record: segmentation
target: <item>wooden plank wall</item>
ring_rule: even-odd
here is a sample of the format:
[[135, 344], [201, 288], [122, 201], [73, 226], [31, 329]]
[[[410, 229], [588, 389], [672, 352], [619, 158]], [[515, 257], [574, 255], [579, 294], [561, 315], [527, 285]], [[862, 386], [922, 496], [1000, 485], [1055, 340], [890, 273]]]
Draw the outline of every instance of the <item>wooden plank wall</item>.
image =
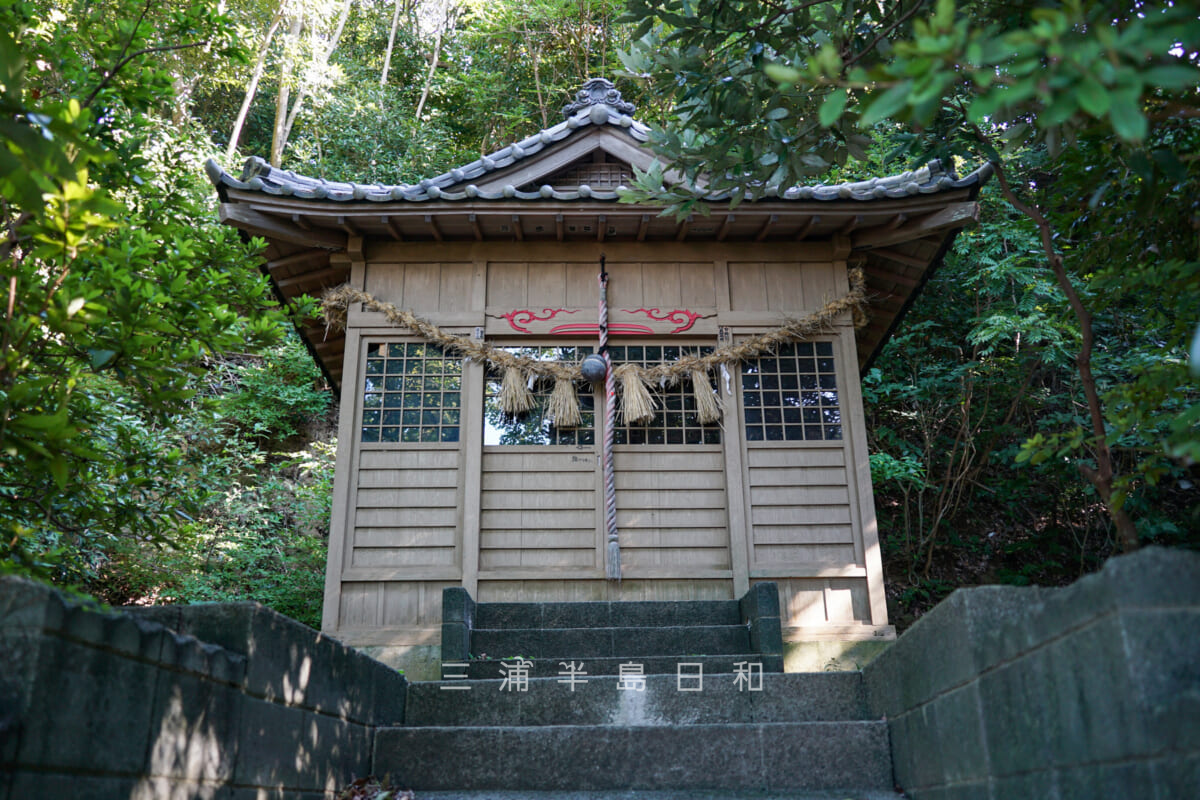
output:
[[597, 568], [598, 539], [595, 458], [593, 453], [543, 447], [494, 447], [484, 448], [482, 459], [482, 488], [480, 500], [480, 542], [479, 567], [481, 574], [509, 569], [532, 568], [590, 570]]
[[747, 442], [748, 477], [750, 504], [751, 568], [776, 567], [782, 564], [854, 564], [856, 559], [844, 446], [840, 440], [818, 448], [801, 443], [790, 447], [772, 443], [761, 447]]
[[435, 449], [427, 446], [420, 449], [396, 450], [364, 450], [360, 452], [358, 485], [356, 492], [351, 554], [348, 566], [352, 568], [406, 567], [452, 567], [456, 562], [457, 533], [459, 525], [459, 471], [460, 453], [458, 449]]
[[[840, 442], [742, 442], [739, 430], [724, 431], [725, 445], [617, 447], [618, 512], [625, 578], [620, 584], [603, 581], [604, 531], [595, 448], [502, 447], [469, 442], [469, 419], [482, 418], [482, 370], [463, 371], [463, 442], [445, 445], [359, 444], [357, 390], [351, 387], [342, 411], [352, 407], [350, 475], [339, 474], [333, 537], [340, 537], [340, 588], [333, 619], [355, 644], [437, 641], [442, 588], [470, 583], [479, 601], [726, 599], [734, 596], [734, 569], [743, 581], [774, 580], [780, 587], [786, 629], [872, 625], [860, 517], [870, 513], [855, 485], [853, 426], [862, 424], [861, 409], [842, 409], [848, 439]], [[432, 246], [391, 245], [355, 272], [357, 282], [374, 295], [462, 333], [483, 325], [492, 342], [522, 343], [499, 315], [518, 308], [595, 308], [598, 254], [609, 251], [610, 307], [689, 308], [705, 315], [689, 333], [715, 344], [718, 324], [745, 336], [812, 311], [845, 291], [846, 276], [826, 243], [798, 253], [759, 246], [654, 247], [573, 245], [567, 259], [562, 248], [481, 245], [456, 248], [439, 264]], [[354, 310], [350, 316], [355, 333], [376, 342], [403, 338], [375, 315]], [[857, 369], [838, 346], [838, 381], [856, 380]], [[740, 404], [730, 396], [727, 428], [741, 419]], [[730, 493], [735, 493], [737, 520], [729, 520]], [[738, 465], [741, 475], [725, 476], [726, 464]], [[365, 351], [357, 347], [346, 358], [362, 360]], [[477, 497], [466, 497], [465, 486], [478, 487]], [[848, 326], [834, 335], [853, 338]]]
[[[489, 309], [534, 308], [594, 308], [597, 301], [597, 261], [537, 263], [494, 261], [487, 265], [487, 304]], [[646, 306], [669, 308], [716, 309], [716, 288], [713, 262], [645, 261], [625, 261], [609, 260], [607, 267], [609, 274], [609, 305], [613, 308], [635, 308]]]
[[659, 446], [626, 446], [617, 448], [614, 459], [618, 507], [617, 520], [621, 538], [623, 569], [632, 577], [645, 568], [665, 576], [673, 573], [680, 577], [706, 570], [727, 570], [731, 568], [723, 453], [718, 445], [694, 445], [670, 449]]

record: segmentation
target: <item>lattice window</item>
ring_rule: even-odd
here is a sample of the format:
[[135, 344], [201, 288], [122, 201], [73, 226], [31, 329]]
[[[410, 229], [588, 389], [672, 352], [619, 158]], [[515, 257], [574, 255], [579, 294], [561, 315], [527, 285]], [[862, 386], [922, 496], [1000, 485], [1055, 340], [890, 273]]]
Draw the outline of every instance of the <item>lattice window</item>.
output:
[[462, 362], [458, 359], [446, 357], [438, 347], [422, 343], [370, 344], [366, 364], [361, 431], [361, 442], [459, 442], [461, 402]]
[[[684, 379], [672, 387], [651, 387], [658, 406], [652, 419], [644, 425], [619, 426], [619, 417], [614, 439], [616, 444], [720, 444], [721, 429], [718, 423], [704, 425], [699, 422], [690, 378]], [[652, 366], [664, 361], [674, 361], [684, 354], [708, 354], [714, 350], [710, 347], [699, 347], [644, 345], [610, 346], [610, 355], [615, 365], [631, 362]]]
[[742, 389], [747, 441], [841, 440], [843, 434], [832, 342], [804, 342], [780, 346], [777, 356], [745, 362], [742, 367]]
[[[486, 382], [484, 410], [484, 445], [591, 445], [595, 443], [595, 399], [590, 388], [581, 383], [576, 385], [582, 419], [581, 425], [576, 428], [558, 428], [546, 413], [547, 404], [554, 385], [553, 379], [537, 379], [531, 388], [535, 404], [531, 410], [514, 418], [503, 413], [498, 404], [502, 375], [499, 371], [489, 369]], [[578, 346], [540, 347], [533, 346], [504, 348], [515, 354], [547, 361], [577, 362], [593, 351], [592, 347]]]
[[633, 178], [631, 170], [628, 165], [620, 163], [600, 163], [584, 162], [566, 168], [537, 183], [547, 184], [560, 189], [571, 189], [585, 184], [594, 189], [614, 189], [620, 186], [631, 186]]

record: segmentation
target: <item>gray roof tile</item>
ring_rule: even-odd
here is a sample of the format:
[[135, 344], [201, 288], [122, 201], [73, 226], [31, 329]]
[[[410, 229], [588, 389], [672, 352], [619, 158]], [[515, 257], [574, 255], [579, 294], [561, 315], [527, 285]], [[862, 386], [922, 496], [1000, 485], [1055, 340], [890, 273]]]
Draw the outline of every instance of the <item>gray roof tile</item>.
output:
[[[511, 185], [485, 190], [470, 182], [517, 163], [590, 127], [611, 126], [642, 146], [650, 140], [650, 129], [624, 112], [630, 107], [610, 85], [594, 88], [591, 100], [585, 103], [583, 90], [579, 101], [566, 107], [574, 110], [560, 123], [470, 163], [414, 184], [385, 185], [332, 182], [273, 167], [257, 156], [246, 160], [240, 179], [224, 171], [212, 158], [207, 161], [206, 170], [214, 186], [300, 199], [342, 202], [412, 202], [515, 199], [573, 201], [578, 200], [617, 201], [619, 191], [594, 189], [584, 184], [566, 190], [544, 185], [533, 191], [522, 191]], [[935, 159], [919, 169], [891, 176], [831, 185], [799, 186], [782, 189], [769, 187], [747, 200], [828, 201], [896, 199], [918, 194], [928, 194], [977, 185], [992, 173], [988, 164], [960, 179]], [[732, 199], [732, 192], [708, 193], [696, 186], [695, 195], [707, 201], [722, 202]]]

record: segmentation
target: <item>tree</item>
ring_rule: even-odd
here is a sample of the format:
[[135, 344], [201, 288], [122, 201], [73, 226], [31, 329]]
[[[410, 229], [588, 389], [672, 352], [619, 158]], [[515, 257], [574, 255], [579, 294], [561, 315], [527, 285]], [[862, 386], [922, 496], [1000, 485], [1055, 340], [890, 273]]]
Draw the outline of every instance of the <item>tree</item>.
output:
[[[729, 0], [630, 0], [628, 21], [638, 22], [638, 44], [625, 60], [626, 69], [674, 97], [674, 118], [657, 139], [657, 151], [688, 177], [752, 196], [766, 187], [804, 180], [865, 154], [872, 126], [902, 124], [912, 128], [897, 156], [984, 156], [995, 165], [1003, 197], [1036, 226], [1045, 266], [1069, 304], [1079, 338], [1075, 367], [1087, 411], [1083, 423], [1031, 439], [1024, 455], [1032, 461], [1068, 455], [1105, 503], [1124, 549], [1136, 548], [1139, 534], [1125, 505], [1135, 477], [1152, 477], [1162, 454], [1192, 459], [1198, 438], [1194, 401], [1166, 403], [1165, 412], [1176, 416], [1177, 445], [1147, 442], [1150, 457], [1133, 457], [1130, 471], [1121, 473], [1112, 450], [1122, 435], [1094, 370], [1098, 330], [1086, 253], [1092, 244], [1069, 227], [1072, 214], [1046, 186], [1067, 170], [1077, 198], [1101, 208], [1114, 181], [1109, 169], [1091, 169], [1113, 159], [1121, 165], [1124, 200], [1139, 194], [1145, 207], [1161, 207], [1167, 184], [1200, 185], [1196, 162], [1184, 156], [1200, 106], [1196, 54], [1183, 46], [1200, 40], [1200, 18], [1181, 4], [1116, 4], [1076, 0], [1059, 5], [909, 0], [898, 2], [760, 2]], [[1129, 295], [1139, 275], [1172, 270], [1193, 276], [1194, 251], [1154, 259], [1130, 246], [1121, 249], [1126, 274], [1106, 288]], [[647, 175], [628, 199], [667, 199], [673, 212], [685, 215], [697, 200], [659, 186]], [[1169, 359], [1181, 343], [1174, 337], [1160, 353]], [[1158, 396], [1189, 394], [1177, 384]], [[1091, 162], [1071, 160], [1081, 152], [1097, 158]]]
[[[278, 339], [283, 321], [253, 265], [259, 247], [214, 224], [192, 132], [178, 130], [156, 113], [169, 108], [176, 79], [167, 56], [187, 50], [206, 50], [228, 59], [241, 54], [225, 37], [228, 22], [205, 3], [162, 9], [147, 1], [112, 0], [67, 16], [53, 3], [17, 2], [0, 7], [0, 220], [0, 269], [5, 301], [0, 330], [0, 472], [2, 555], [30, 564], [54, 549], [77, 558], [121, 533], [163, 539], [186, 517], [192, 495], [180, 492], [184, 454], [161, 444], [157, 434], [174, 416], [189, 412], [194, 380], [208, 354]], [[83, 29], [93, 48], [81, 48]]]

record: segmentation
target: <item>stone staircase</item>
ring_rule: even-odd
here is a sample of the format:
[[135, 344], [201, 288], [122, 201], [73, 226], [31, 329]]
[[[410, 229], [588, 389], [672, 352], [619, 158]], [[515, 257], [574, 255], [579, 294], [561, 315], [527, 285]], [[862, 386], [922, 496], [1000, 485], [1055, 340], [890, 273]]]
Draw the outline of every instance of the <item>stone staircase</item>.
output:
[[860, 673], [784, 674], [777, 593], [773, 584], [758, 584], [739, 601], [572, 603], [474, 603], [463, 589], [446, 589], [443, 614], [443, 680], [409, 684], [404, 725], [376, 731], [374, 761], [377, 772], [390, 772], [395, 784], [416, 790], [418, 799], [655, 798], [670, 800], [699, 797], [858, 800], [895, 799], [886, 722], [870, 719]]

